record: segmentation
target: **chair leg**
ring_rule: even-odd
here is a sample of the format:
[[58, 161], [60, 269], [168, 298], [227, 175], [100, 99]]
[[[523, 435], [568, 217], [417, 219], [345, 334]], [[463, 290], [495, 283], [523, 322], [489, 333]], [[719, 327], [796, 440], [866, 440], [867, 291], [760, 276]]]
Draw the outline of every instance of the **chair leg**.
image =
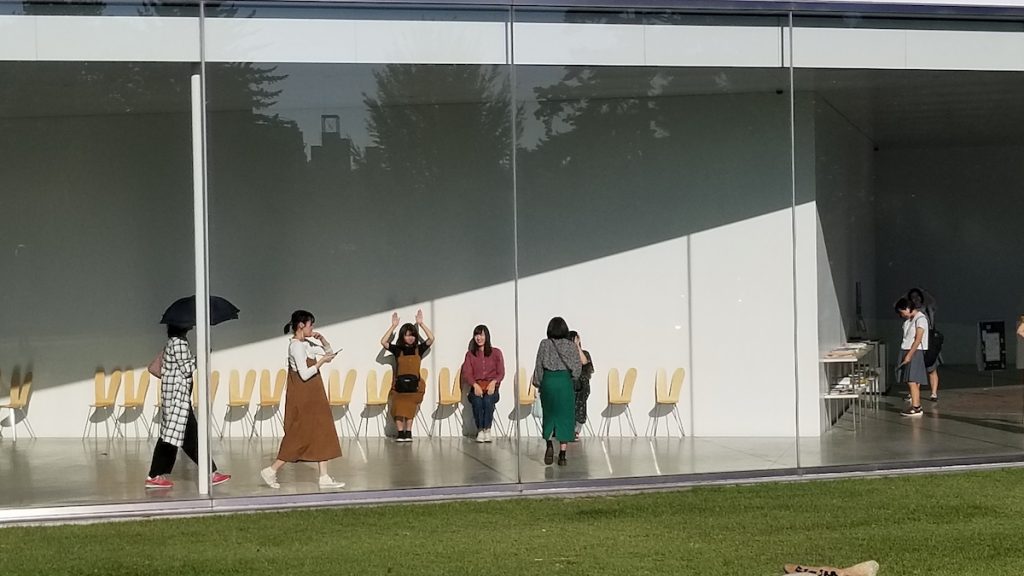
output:
[[24, 411], [22, 417], [22, 421], [25, 425], [32, 439], [36, 439], [37, 437], [28, 419], [27, 412], [28, 411]]
[[346, 408], [345, 419], [349, 426], [349, 428], [353, 433], [356, 439], [360, 438], [359, 437], [358, 429], [355, 425], [351, 414], [350, 409]]
[[595, 433], [594, 429], [593, 429], [589, 419], [584, 423], [584, 429], [588, 431], [588, 432], [591, 437], [596, 437], [597, 435]]
[[[426, 424], [425, 417], [422, 412], [422, 410], [418, 410], [415, 418], [413, 423], [418, 422], [423, 430], [427, 430], [427, 426]], [[427, 436], [430, 437], [429, 431]]]
[[223, 439], [223, 429], [217, 423], [215, 419], [211, 413], [210, 422], [212, 427], [215, 434], [219, 436], [219, 438]]
[[126, 436], [124, 432], [121, 428], [121, 421], [125, 416], [128, 408], [122, 408], [122, 411], [120, 415], [116, 415], [116, 408], [112, 408], [111, 412], [114, 417], [114, 435], [115, 437], [119, 435], [126, 440]]
[[502, 425], [500, 421], [500, 418], [493, 418], [493, 425], [498, 428], [499, 435], [503, 437], [507, 435], [506, 434]]
[[89, 425], [93, 412], [91, 407], [87, 409], [87, 417], [83, 431], [82, 438], [85, 439], [88, 434]]
[[679, 428], [681, 438], [686, 436], [685, 431], [678, 412], [678, 409], [674, 407], [672, 413], [674, 416], [676, 421]]
[[629, 405], [627, 403], [625, 413], [627, 417], [627, 420], [633, 433], [634, 437], [638, 437], [637, 431], [631, 414], [631, 410]]

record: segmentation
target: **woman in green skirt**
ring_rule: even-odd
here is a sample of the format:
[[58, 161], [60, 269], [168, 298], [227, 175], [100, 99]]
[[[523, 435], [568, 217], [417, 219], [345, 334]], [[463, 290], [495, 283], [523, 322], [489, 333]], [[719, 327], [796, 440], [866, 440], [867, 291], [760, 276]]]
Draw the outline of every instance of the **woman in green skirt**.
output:
[[581, 351], [569, 338], [569, 330], [564, 318], [556, 317], [550, 320], [547, 329], [547, 338], [540, 342], [538, 350], [533, 379], [533, 384], [539, 388], [543, 415], [543, 437], [547, 444], [544, 459], [545, 465], [551, 465], [554, 459], [552, 436], [558, 439], [560, 446], [558, 465], [566, 465], [566, 445], [574, 439], [574, 423], [575, 393], [573, 381], [581, 375]]

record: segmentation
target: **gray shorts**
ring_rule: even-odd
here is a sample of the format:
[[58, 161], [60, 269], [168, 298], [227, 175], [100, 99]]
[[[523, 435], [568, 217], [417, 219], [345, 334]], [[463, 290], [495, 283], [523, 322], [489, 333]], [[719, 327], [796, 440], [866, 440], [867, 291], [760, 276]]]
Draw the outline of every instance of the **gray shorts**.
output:
[[[912, 356], [910, 363], [899, 367], [898, 370], [898, 381], [901, 383], [907, 383], [926, 384], [928, 380], [924, 359], [924, 352], [920, 350], [915, 350]], [[909, 350], [901, 350], [900, 357], [901, 362]]]

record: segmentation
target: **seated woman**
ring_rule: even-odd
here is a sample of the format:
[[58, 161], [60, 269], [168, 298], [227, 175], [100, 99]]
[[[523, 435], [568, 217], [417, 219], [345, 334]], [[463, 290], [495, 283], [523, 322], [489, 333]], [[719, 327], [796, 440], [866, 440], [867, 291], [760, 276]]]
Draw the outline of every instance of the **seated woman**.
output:
[[[396, 357], [396, 368], [394, 374], [391, 412], [396, 424], [397, 432], [396, 442], [412, 442], [412, 433], [413, 421], [419, 406], [422, 402], [425, 390], [425, 383], [420, 376], [421, 360], [428, 352], [434, 340], [432, 333], [424, 323], [422, 310], [418, 310], [416, 316], [416, 325], [408, 323], [402, 326], [394, 343], [390, 342], [399, 323], [398, 313], [393, 313], [390, 327], [380, 341], [382, 347]], [[420, 329], [427, 338], [421, 340]]]
[[490, 442], [494, 439], [491, 430], [495, 407], [499, 400], [498, 390], [505, 374], [504, 360], [501, 350], [492, 346], [490, 332], [486, 325], [478, 325], [474, 330], [461, 370], [461, 381], [470, 388], [468, 397], [473, 409], [474, 420], [478, 430], [476, 441], [480, 443]]

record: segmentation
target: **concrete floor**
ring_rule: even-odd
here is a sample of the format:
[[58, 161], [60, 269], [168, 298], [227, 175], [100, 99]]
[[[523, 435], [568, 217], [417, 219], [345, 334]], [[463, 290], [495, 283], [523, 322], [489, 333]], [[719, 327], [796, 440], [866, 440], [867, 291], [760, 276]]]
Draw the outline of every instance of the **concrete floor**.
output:
[[[884, 396], [875, 408], [866, 409], [855, 433], [849, 411], [821, 438], [666, 438], [586, 438], [570, 447], [568, 467], [544, 466], [541, 461], [544, 445], [537, 437], [524, 438], [520, 453], [509, 440], [480, 445], [467, 438], [419, 438], [410, 445], [380, 439], [342, 440], [344, 457], [331, 463], [331, 473], [352, 491], [571, 480], [783, 469], [799, 465], [804, 467], [935, 460], [948, 458], [1020, 456], [1024, 451], [1024, 386], [1012, 385], [987, 389], [977, 385], [944, 390], [939, 404], [925, 403], [925, 417], [910, 419], [898, 415], [904, 404], [902, 396]], [[198, 498], [195, 465], [181, 454], [172, 479], [178, 484], [171, 490], [147, 490], [142, 486], [154, 445], [148, 440], [22, 439], [14, 443], [8, 438], [0, 439], [0, 509], [92, 503], [152, 502], [161, 500]], [[235, 479], [214, 489], [216, 498], [317, 492], [315, 464], [286, 465], [279, 476], [282, 487], [277, 491], [262, 485], [257, 472], [272, 461], [280, 441], [276, 438], [215, 440], [212, 453], [223, 471], [233, 474]]]

